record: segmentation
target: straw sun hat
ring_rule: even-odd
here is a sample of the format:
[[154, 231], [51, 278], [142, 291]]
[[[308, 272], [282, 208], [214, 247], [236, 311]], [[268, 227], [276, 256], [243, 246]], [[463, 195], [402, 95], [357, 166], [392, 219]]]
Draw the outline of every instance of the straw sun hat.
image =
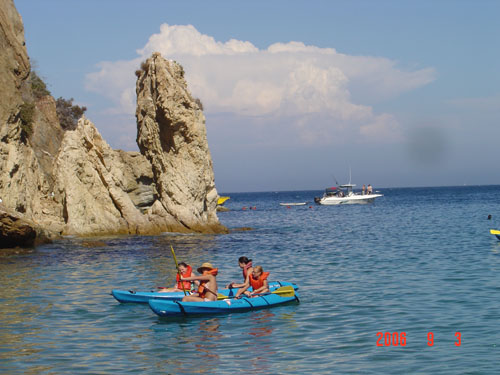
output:
[[203, 273], [203, 270], [206, 269], [210, 270], [214, 269], [213, 265], [211, 263], [205, 262], [207, 263], [204, 263], [197, 269], [198, 273]]

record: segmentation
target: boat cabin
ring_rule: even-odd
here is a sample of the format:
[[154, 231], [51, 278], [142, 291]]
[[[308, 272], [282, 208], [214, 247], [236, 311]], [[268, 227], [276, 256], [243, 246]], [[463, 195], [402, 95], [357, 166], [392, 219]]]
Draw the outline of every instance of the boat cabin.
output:
[[344, 185], [340, 185], [337, 187], [333, 187], [327, 188], [326, 187], [324, 196], [329, 197], [335, 196], [340, 197], [347, 197], [353, 195], [353, 187], [357, 186], [354, 184], [342, 184]]

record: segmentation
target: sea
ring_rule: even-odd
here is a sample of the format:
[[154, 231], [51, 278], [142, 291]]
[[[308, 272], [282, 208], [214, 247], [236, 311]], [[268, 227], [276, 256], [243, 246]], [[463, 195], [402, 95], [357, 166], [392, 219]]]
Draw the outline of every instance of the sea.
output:
[[[500, 241], [488, 231], [500, 228], [500, 186], [420, 187], [375, 189], [384, 195], [369, 205], [317, 206], [313, 201], [322, 191], [263, 192], [257, 193], [222, 193], [231, 197], [225, 204], [229, 211], [217, 214], [222, 223], [232, 230], [227, 235], [167, 234], [156, 236], [123, 236], [92, 238], [67, 238], [28, 250], [0, 250], [0, 374], [233, 374], [237, 372], [262, 374], [498, 374], [500, 366]], [[176, 319], [160, 318], [145, 304], [120, 304], [110, 294], [112, 289], [147, 291], [174, 284], [175, 268], [170, 246], [174, 248], [178, 259], [196, 267], [208, 261], [219, 269], [219, 285], [243, 281], [237, 258], [245, 256], [271, 273], [268, 279], [295, 282], [299, 287], [300, 302], [267, 309], [226, 315]], [[308, 202], [302, 206], [280, 206], [284, 202]]]

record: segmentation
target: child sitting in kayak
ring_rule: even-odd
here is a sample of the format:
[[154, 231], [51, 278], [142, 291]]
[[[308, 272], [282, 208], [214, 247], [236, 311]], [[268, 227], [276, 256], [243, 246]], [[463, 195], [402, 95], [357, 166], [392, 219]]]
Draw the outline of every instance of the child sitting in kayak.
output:
[[[191, 281], [181, 281], [178, 272], [176, 278], [176, 283], [173, 288], [158, 287], [158, 292], [184, 292], [182, 291], [191, 292]], [[184, 262], [180, 262], [178, 266], [182, 277], [188, 277], [192, 276], [192, 267]]]
[[[269, 272], [264, 272], [262, 266], [254, 266], [252, 272], [248, 274], [247, 280], [242, 288], [239, 289], [234, 298], [239, 298], [241, 294], [245, 294], [246, 296], [251, 297], [264, 293], [268, 293], [270, 291], [267, 279], [269, 275]], [[247, 290], [251, 286], [253, 289], [252, 293]]]
[[218, 290], [216, 278], [219, 269], [213, 267], [211, 263], [204, 263], [197, 270], [202, 276], [181, 277], [181, 281], [199, 281], [199, 285], [198, 289], [197, 294], [186, 296], [181, 300], [184, 302], [191, 302], [212, 301], [216, 301], [218, 296]]
[[253, 268], [252, 264], [252, 260], [244, 256], [243, 256], [238, 259], [239, 266], [242, 270], [243, 274], [243, 279], [244, 279], [243, 283], [238, 283], [232, 282], [225, 287], [231, 289], [236, 288], [241, 288], [245, 286], [245, 282], [247, 281], [248, 274], [252, 272]]

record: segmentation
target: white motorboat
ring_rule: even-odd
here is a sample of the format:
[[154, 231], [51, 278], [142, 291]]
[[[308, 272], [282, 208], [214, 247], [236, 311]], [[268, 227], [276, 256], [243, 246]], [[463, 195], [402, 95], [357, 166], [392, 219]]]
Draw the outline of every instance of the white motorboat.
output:
[[327, 188], [323, 196], [321, 197], [315, 197], [314, 200], [317, 204], [324, 205], [358, 204], [365, 204], [373, 202], [376, 198], [384, 196], [382, 194], [366, 193], [364, 194], [354, 193], [353, 188], [357, 185], [348, 183], [348, 184], [340, 185], [336, 187]]

